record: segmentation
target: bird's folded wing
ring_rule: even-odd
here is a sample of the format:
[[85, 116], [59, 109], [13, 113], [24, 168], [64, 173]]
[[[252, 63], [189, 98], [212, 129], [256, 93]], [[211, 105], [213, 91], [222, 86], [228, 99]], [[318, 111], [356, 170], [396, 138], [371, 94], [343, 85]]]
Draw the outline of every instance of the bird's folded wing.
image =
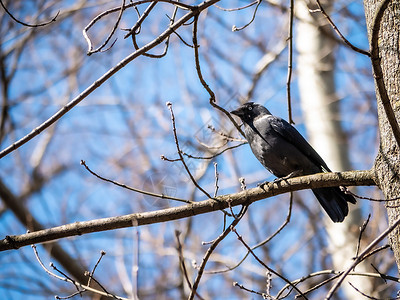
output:
[[304, 138], [295, 128], [282, 118], [277, 117], [273, 116], [270, 120], [271, 127], [287, 141], [292, 144], [312, 161], [316, 164], [320, 166], [328, 172], [332, 172], [328, 167], [324, 161], [308, 142]]

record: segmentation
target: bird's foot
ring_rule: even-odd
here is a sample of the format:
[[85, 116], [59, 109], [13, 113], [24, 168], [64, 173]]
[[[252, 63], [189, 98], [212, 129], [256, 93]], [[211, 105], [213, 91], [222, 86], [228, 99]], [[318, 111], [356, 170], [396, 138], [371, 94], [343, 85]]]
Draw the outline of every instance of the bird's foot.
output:
[[273, 183], [276, 183], [277, 184], [281, 182], [282, 181], [286, 181], [286, 180], [291, 178], [296, 177], [302, 174], [302, 170], [296, 170], [298, 171], [294, 171], [287, 175], [283, 177], [281, 177], [274, 179]]
[[263, 188], [263, 187], [271, 182], [268, 181], [264, 181], [266, 182], [258, 183], [257, 182], [257, 187]]

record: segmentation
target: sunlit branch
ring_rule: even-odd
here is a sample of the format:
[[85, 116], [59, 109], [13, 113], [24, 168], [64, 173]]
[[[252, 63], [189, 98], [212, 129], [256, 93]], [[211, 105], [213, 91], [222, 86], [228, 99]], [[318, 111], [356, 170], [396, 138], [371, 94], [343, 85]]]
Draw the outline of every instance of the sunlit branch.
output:
[[[269, 242], [283, 230], [286, 226], [290, 222], [293, 204], [293, 194], [291, 191], [290, 196], [290, 200], [289, 204], [288, 213], [285, 220], [277, 230], [266, 239], [251, 247], [252, 248], [249, 249], [254, 250], [262, 246], [263, 246]], [[214, 274], [228, 272], [233, 270], [240, 266], [246, 259], [249, 255], [251, 251], [247, 251], [246, 255], [236, 264], [233, 266], [223, 270], [210, 271], [207, 273]]]
[[114, 217], [74, 223], [37, 231], [15, 236], [7, 236], [2, 240], [0, 240], [0, 251], [15, 249], [28, 245], [56, 240], [57, 239], [90, 233], [117, 229], [158, 223], [186, 218], [192, 216], [220, 210], [226, 208], [251, 203], [277, 195], [297, 190], [346, 185], [346, 186], [357, 185], [375, 185], [374, 176], [371, 170], [354, 171], [327, 173], [322, 173], [299, 177], [291, 178], [277, 183], [271, 182], [260, 187], [245, 190], [237, 193], [218, 196], [214, 199], [209, 199], [202, 201], [194, 202], [190, 204], [153, 211], [149, 212], [137, 213]]
[[288, 114], [288, 120], [290, 124], [295, 124], [292, 117], [292, 113], [291, 92], [291, 84], [293, 65], [293, 30], [294, 8], [294, 0], [290, 0], [289, 15], [289, 20], [288, 41], [288, 64], [287, 81], [286, 86], [287, 84], [287, 92]]
[[339, 30], [327, 13], [326, 13], [319, 0], [316, 0], [316, 2], [320, 11], [324, 16], [337, 34], [340, 37], [343, 42], [353, 50], [357, 52], [365, 55], [369, 57], [371, 57], [371, 53], [365, 50], [359, 48], [355, 46], [347, 40]]
[[166, 195], [162, 194], [158, 194], [143, 190], [131, 187], [113, 180], [104, 177], [100, 175], [93, 171], [87, 166], [85, 161], [81, 160], [81, 165], [83, 165], [89, 173], [102, 180], [113, 184], [131, 191], [150, 196], [163, 199], [170, 200], [179, 201], [177, 202], [191, 203], [191, 201]]
[[[51, 276], [58, 279], [62, 281], [68, 282], [74, 285], [78, 290], [76, 294], [77, 295], [83, 293], [81, 292], [89, 291], [96, 294], [104, 296], [109, 296], [115, 298], [113, 299], [125, 300], [129, 300], [126, 298], [120, 297], [112, 294], [95, 289], [87, 285], [82, 284], [71, 278], [56, 268], [53, 263], [50, 264], [53, 268], [55, 270], [64, 276], [60, 276], [52, 272], [46, 268], [42, 261], [36, 248], [36, 245], [33, 244], [32, 246], [36, 259], [37, 260], [44, 271]], [[80, 291], [79, 288], [83, 288]]]
[[199, 266], [197, 275], [192, 287], [191, 292], [188, 298], [188, 300], [193, 300], [198, 288], [200, 281], [205, 269], [205, 267], [212, 253], [216, 248], [221, 241], [225, 238], [240, 221], [245, 214], [247, 210], [248, 206], [248, 204], [244, 204], [242, 207], [241, 211], [239, 213], [234, 219], [228, 228], [225, 229], [211, 244], [203, 258], [201, 265]]
[[243, 240], [242, 236], [238, 234], [237, 230], [234, 228], [232, 228], [232, 231], [236, 234], [238, 239], [245, 247], [256, 260], [259, 264], [260, 264], [270, 272], [287, 283], [288, 284], [300, 294], [303, 298], [307, 300], [308, 298], [295, 286], [297, 285], [292, 284], [292, 282], [278, 272], [274, 270], [265, 264], [253, 251], [247, 243]]
[[177, 147], [177, 151], [179, 158], [183, 165], [193, 184], [202, 192], [209, 198], [212, 198], [207, 191], [204, 190], [198, 183], [191, 173], [189, 168], [186, 163], [182, 154], [182, 152], [179, 145], [179, 140], [177, 134], [175, 122], [175, 118], [172, 107], [172, 103], [171, 102], [167, 102], [167, 106], [170, 111], [172, 124], [173, 133], [176, 147]]
[[371, 252], [376, 245], [389, 235], [389, 233], [393, 231], [400, 223], [400, 216], [394, 223], [383, 232], [364, 249], [360, 254], [360, 255], [355, 258], [354, 257], [354, 262], [343, 272], [337, 281], [332, 287], [324, 299], [327, 300], [331, 299], [333, 295], [348, 275], [359, 263], [365, 259], [367, 255]]
[[241, 27], [239, 27], [239, 28], [234, 25], [233, 24], [232, 31], [239, 31], [244, 29], [250, 25], [255, 19], [257, 11], [259, 7], [262, 2], [261, 0], [256, 0], [257, 4], [255, 8], [253, 13], [252, 18], [248, 23]]
[[60, 12], [59, 10], [57, 13], [50, 21], [42, 23], [34, 24], [29, 24], [19, 20], [10, 12], [4, 4], [2, 0], [0, 0], [0, 4], [8, 15], [16, 22], [24, 26], [28, 27], [32, 27], [32, 28], [45, 26], [50, 24], [51, 23], [55, 22]]
[[266, 293], [262, 293], [245, 287], [244, 285], [240, 284], [237, 282], [233, 282], [233, 286], [236, 287], [237, 287], [247, 292], [261, 296], [262, 296], [262, 299], [267, 299], [271, 298], [270, 294]]
[[256, 1], [252, 1], [254, 2], [248, 4], [241, 7], [231, 8], [224, 8], [220, 6], [216, 5], [214, 6], [221, 10], [224, 11], [230, 12], [235, 11], [243, 10], [252, 6], [261, 2], [262, 1], [257, 0]]
[[[175, 236], [177, 241], [177, 249], [179, 257], [180, 267], [186, 282], [190, 290], [192, 290], [192, 285], [190, 281], [185, 262], [183, 254], [183, 249], [182, 244], [179, 237], [180, 236], [180, 232], [176, 230], [175, 232]], [[196, 296], [203, 300], [205, 299], [199, 295], [197, 291], [195, 292]]]
[[362, 236], [367, 227], [368, 224], [371, 216], [371, 214], [369, 214], [367, 220], [365, 220], [360, 228], [360, 232], [358, 237], [358, 241], [357, 244], [355, 257], [359, 256], [360, 245], [361, 245]]
[[192, 35], [194, 49], [195, 63], [197, 75], [201, 83], [204, 88], [208, 93], [210, 97], [209, 99], [209, 103], [215, 108], [219, 110], [227, 116], [241, 134], [243, 136], [245, 135], [240, 127], [233, 118], [230, 113], [220, 106], [216, 104], [215, 94], [204, 79], [201, 69], [199, 55], [199, 46], [197, 38], [198, 22], [198, 15], [194, 15], [193, 30], [193, 37]]
[[[89, 56], [97, 52], [99, 52], [103, 51], [103, 48], [107, 45], [112, 37], [115, 33], [117, 28], [120, 23], [124, 10], [125, 4], [125, 0], [122, 0], [122, 2], [117, 19], [111, 31], [106, 39], [103, 44], [102, 44], [97, 48], [93, 50], [91, 43], [86, 33], [86, 27], [84, 31], [83, 29], [83, 34], [89, 45], [89, 50], [87, 51], [87, 55]], [[111, 44], [111, 46], [105, 50], [104, 51], [106, 51], [111, 48], [114, 44], [116, 40]]]
[[[132, 61], [155, 47], [164, 41], [169, 36], [174, 33], [177, 29], [202, 11], [205, 10], [220, 0], [207, 0], [197, 6], [192, 10], [187, 13], [178, 20], [171, 26], [170, 26], [152, 41], [142, 47], [126, 57], [100, 77], [80, 94], [63, 107], [44, 122], [35, 128], [29, 133], [17, 141], [0, 152], [0, 159], [17, 149], [38, 135], [52, 125], [89, 95], [103, 84], [110, 78]], [[174, 2], [172, 1], [164, 1], [167, 2]]]

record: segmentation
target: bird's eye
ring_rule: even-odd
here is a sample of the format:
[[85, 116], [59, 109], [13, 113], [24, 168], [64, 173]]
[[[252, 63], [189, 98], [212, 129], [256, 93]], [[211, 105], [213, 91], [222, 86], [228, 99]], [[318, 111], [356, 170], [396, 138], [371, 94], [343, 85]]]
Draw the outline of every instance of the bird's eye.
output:
[[248, 110], [251, 111], [252, 109], [252, 107], [248, 107]]

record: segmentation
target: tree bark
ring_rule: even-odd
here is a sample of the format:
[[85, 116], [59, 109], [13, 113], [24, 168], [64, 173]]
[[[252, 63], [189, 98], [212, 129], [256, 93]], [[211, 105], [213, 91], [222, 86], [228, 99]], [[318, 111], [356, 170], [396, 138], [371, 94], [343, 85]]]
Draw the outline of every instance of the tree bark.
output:
[[[400, 197], [400, 178], [399, 174], [400, 168], [400, 159], [399, 146], [393, 133], [392, 127], [387, 116], [387, 109], [392, 110], [398, 123], [400, 111], [399, 108], [400, 103], [399, 99], [400, 95], [400, 61], [399, 44], [400, 40], [399, 36], [400, 28], [400, 1], [387, 1], [365, 0], [364, 2], [366, 21], [371, 49], [377, 51], [371, 51], [374, 68], [380, 138], [380, 145], [378, 154], [376, 158], [374, 167], [378, 186], [382, 191], [386, 199], [394, 199]], [[399, 228], [396, 228], [389, 236], [389, 241], [395, 257], [399, 272], [400, 272], [400, 243]], [[389, 225], [391, 225], [400, 215], [400, 200], [392, 201], [386, 203]], [[390, 102], [386, 108], [383, 103], [384, 96], [378, 84], [383, 84]], [[377, 14], [380, 9], [383, 9], [382, 18]], [[378, 36], [373, 36], [374, 31], [378, 32]], [[383, 74], [378, 74], [380, 68]]]

